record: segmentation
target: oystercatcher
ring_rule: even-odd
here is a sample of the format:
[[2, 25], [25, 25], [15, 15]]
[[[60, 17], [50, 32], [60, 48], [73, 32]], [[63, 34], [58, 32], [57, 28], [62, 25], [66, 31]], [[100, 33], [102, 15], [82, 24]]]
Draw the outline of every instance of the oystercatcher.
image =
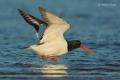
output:
[[[65, 54], [72, 50], [77, 48], [81, 48], [89, 53], [92, 53], [92, 50], [88, 48], [84, 45], [82, 44], [80, 40], [72, 40], [70, 41], [65, 39], [63, 33], [64, 35], [64, 32], [68, 30], [70, 28], [70, 24], [66, 22], [66, 21], [61, 18], [57, 16], [51, 12], [42, 7], [39, 7], [39, 10], [41, 14], [42, 18], [42, 20], [39, 19], [19, 9], [18, 9], [22, 17], [24, 18], [26, 22], [34, 27], [37, 35], [37, 39], [38, 37], [39, 39], [39, 44], [35, 44], [30, 46], [29, 49], [31, 49], [36, 53], [39, 55], [44, 59], [50, 59], [54, 61], [57, 61], [61, 55]], [[43, 31], [43, 35], [39, 38], [40, 35], [39, 34], [39, 28], [41, 24], [42, 26], [42, 24], [46, 26], [46, 28], [44, 32]]]

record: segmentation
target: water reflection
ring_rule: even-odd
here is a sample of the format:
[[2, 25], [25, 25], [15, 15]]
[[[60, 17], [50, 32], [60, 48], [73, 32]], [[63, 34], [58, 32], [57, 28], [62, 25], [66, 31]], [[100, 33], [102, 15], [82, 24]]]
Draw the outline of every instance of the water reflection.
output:
[[33, 68], [33, 71], [42, 73], [43, 75], [44, 73], [43, 77], [63, 77], [67, 76], [68, 72], [67, 74], [67, 69], [68, 69], [67, 65], [61, 64], [47, 64], [45, 65], [44, 65], [38, 68]]

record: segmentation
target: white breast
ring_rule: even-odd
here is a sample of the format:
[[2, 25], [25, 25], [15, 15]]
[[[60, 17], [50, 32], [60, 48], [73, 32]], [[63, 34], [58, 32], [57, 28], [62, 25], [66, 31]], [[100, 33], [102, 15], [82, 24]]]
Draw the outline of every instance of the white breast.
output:
[[56, 55], [58, 56], [64, 54], [68, 52], [67, 44], [66, 40], [65, 40], [63, 35], [65, 31], [67, 31], [70, 27], [70, 26], [66, 21], [52, 13], [43, 8], [40, 8], [40, 12], [44, 21], [48, 24], [47, 28], [44, 32], [42, 39], [41, 38], [40, 43], [44, 43], [41, 45], [34, 45], [30, 47], [34, 50], [34, 51], [40, 55], [44, 54], [45, 56], [45, 54], [48, 55]]
[[41, 55], [45, 54], [43, 55], [54, 55], [58, 56], [64, 54], [68, 52], [67, 46], [67, 42], [63, 39], [65, 38], [57, 38], [57, 39], [45, 42], [44, 44], [40, 45], [33, 45], [32, 44], [31, 49], [37, 53], [37, 54]]

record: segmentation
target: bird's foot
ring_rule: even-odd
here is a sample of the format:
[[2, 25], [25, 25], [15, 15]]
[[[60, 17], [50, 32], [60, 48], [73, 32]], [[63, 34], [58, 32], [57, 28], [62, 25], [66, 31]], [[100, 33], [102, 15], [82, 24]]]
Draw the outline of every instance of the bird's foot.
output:
[[53, 61], [58, 62], [59, 58], [58, 56], [52, 55], [43, 55], [41, 56], [43, 60], [46, 60], [51, 59]]
[[41, 56], [43, 60], [47, 60], [48, 58], [48, 56], [46, 55], [41, 55]]
[[59, 58], [58, 56], [52, 56], [54, 55], [50, 56], [49, 55], [49, 59], [51, 59], [53, 61], [58, 62]]

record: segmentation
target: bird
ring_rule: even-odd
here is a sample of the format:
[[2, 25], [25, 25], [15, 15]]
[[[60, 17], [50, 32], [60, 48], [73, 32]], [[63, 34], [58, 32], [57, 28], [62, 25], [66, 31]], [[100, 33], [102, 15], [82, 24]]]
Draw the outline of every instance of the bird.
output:
[[[41, 24], [46, 25], [46, 28], [41, 38], [38, 42], [37, 44], [30, 45], [28, 48], [30, 49], [42, 58], [42, 59], [47, 60], [58, 61], [61, 55], [66, 54], [71, 51], [78, 48], [81, 48], [89, 53], [93, 53], [93, 52], [90, 48], [86, 47], [83, 43], [80, 42], [82, 41], [75, 39], [77, 40], [69, 40], [65, 39], [64, 34], [69, 28], [70, 30], [70, 24], [66, 21], [52, 12], [47, 10], [46, 8], [40, 7], [38, 9], [41, 15], [42, 19], [39, 19], [19, 9], [18, 9], [21, 15], [26, 21], [26, 22], [34, 27], [38, 35], [38, 32], [38, 30]], [[37, 34], [37, 38], [38, 36]]]

